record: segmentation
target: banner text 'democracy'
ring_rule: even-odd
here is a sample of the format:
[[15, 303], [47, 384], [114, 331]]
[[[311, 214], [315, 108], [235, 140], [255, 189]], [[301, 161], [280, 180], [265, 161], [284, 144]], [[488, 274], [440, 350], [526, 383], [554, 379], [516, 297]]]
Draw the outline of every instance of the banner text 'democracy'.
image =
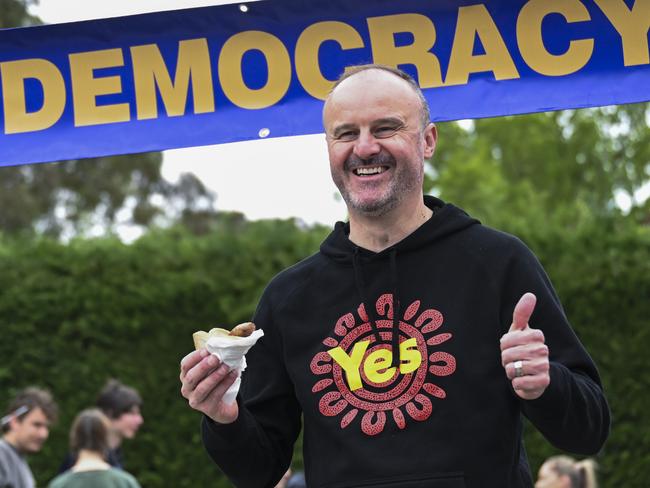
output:
[[2, 111], [0, 142], [0, 164], [5, 165], [125, 153], [321, 132], [320, 108], [334, 80], [348, 65], [374, 62], [403, 68], [416, 77], [431, 105], [433, 120], [452, 120], [650, 100], [650, 56], [649, 52], [650, 0], [572, 0], [400, 1], [316, 2], [292, 0], [270, 0], [261, 2], [165, 12], [112, 19], [0, 31], [0, 107]]

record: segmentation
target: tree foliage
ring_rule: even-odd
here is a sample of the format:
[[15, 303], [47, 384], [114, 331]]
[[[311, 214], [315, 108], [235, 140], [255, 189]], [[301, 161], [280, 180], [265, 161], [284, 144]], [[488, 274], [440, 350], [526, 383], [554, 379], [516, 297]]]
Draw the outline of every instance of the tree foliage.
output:
[[631, 214], [641, 220], [650, 215], [649, 201], [635, 201], [634, 194], [650, 181], [650, 130], [648, 126], [648, 103], [615, 107], [555, 112], [509, 117], [476, 120], [470, 130], [464, 130], [456, 123], [441, 124], [439, 148], [434, 159], [427, 164], [428, 174], [426, 189], [440, 194], [443, 199], [461, 203], [465, 209], [496, 227], [519, 228], [538, 223], [548, 225], [552, 222], [562, 227], [572, 228], [596, 217], [619, 214], [620, 210], [615, 201], [616, 195], [627, 195], [632, 201]]
[[0, 0], [0, 28], [22, 27], [41, 23], [38, 19], [30, 14], [28, 11], [29, 6], [38, 4], [38, 0]]
[[[156, 222], [181, 220], [196, 231], [205, 231], [214, 214], [214, 196], [193, 174], [185, 173], [175, 184], [165, 180], [161, 173], [162, 157], [160, 153], [139, 154], [75, 160], [53, 163], [4, 167], [0, 169], [0, 230], [5, 234], [43, 234], [58, 237], [88, 233], [96, 229], [112, 231], [118, 223], [146, 226]], [[0, 0], [0, 27], [18, 27], [41, 22], [29, 14], [28, 9], [36, 0]]]
[[158, 217], [186, 220], [191, 223], [196, 215], [212, 211], [214, 197], [194, 175], [184, 174], [177, 183], [173, 184], [164, 179], [161, 173], [162, 157], [160, 153], [144, 153], [134, 155], [75, 160], [58, 163], [5, 167], [0, 170], [0, 228], [5, 234], [38, 233], [54, 236], [83, 234], [97, 227], [110, 230], [119, 222], [144, 226], [151, 224]]

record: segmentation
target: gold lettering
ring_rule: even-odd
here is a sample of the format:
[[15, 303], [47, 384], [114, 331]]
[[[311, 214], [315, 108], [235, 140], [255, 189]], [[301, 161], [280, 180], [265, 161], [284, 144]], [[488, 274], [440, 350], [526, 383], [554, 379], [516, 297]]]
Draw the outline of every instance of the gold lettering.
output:
[[[65, 85], [62, 75], [54, 64], [47, 60], [38, 58], [0, 63], [0, 71], [2, 79], [2, 91], [4, 111], [4, 133], [9, 134], [43, 130], [50, 127], [58, 121], [64, 111], [66, 100]], [[25, 87], [24, 83], [26, 79], [36, 79], [41, 85], [43, 92], [43, 104], [39, 110], [32, 112], [27, 112]]]
[[325, 78], [320, 70], [319, 61], [319, 48], [326, 40], [334, 40], [345, 50], [349, 49], [360, 48], [364, 46], [363, 40], [357, 31], [351, 26], [342, 22], [328, 21], [313, 24], [306, 28], [297, 40], [295, 52], [295, 63], [297, 76], [306, 92], [318, 99], [325, 100], [334, 82]]
[[[429, 52], [436, 40], [436, 31], [433, 22], [426, 16], [419, 14], [399, 14], [377, 17], [367, 18], [374, 62], [394, 67], [400, 65], [411, 64], [416, 66], [420, 88], [429, 88], [442, 86], [442, 79], [439, 61], [435, 54]], [[394, 37], [395, 33], [412, 33], [414, 42], [405, 46], [395, 46]]]
[[95, 78], [93, 70], [103, 68], [124, 66], [122, 49], [111, 49], [70, 54], [69, 59], [72, 80], [75, 126], [83, 126], [128, 121], [130, 117], [128, 103], [97, 105], [96, 96], [122, 93], [121, 77], [117, 75]]
[[[291, 79], [291, 62], [286, 48], [278, 38], [268, 33], [260, 31], [244, 31], [236, 34], [229, 38], [223, 46], [219, 57], [218, 66], [219, 79], [224, 93], [232, 103], [240, 107], [250, 109], [259, 109], [271, 106], [278, 102], [287, 92]], [[268, 69], [268, 81], [261, 89], [251, 89], [244, 83], [241, 62], [244, 54], [251, 50], [260, 50], [265, 57]]]
[[595, 2], [611, 22], [621, 36], [623, 45], [624, 63], [625, 66], [633, 66], [637, 65], [650, 64], [650, 56], [648, 42], [648, 32], [650, 28], [650, 0], [635, 0], [632, 10], [628, 9], [626, 4], [621, 0], [595, 0]]
[[206, 38], [183, 40], [179, 42], [175, 75], [172, 81], [158, 46], [154, 44], [135, 46], [131, 47], [137, 112], [137, 119], [149, 119], [158, 117], [156, 86], [158, 88], [168, 116], [184, 116], [189, 85], [191, 78], [194, 109], [194, 113], [205, 113], [215, 111], [210, 59]]
[[[497, 27], [485, 6], [481, 4], [459, 8], [457, 24], [447, 73], [444, 85], [452, 85], [467, 84], [471, 73], [476, 73], [489, 71], [493, 72], [496, 80], [519, 78], [519, 74]], [[476, 37], [481, 40], [485, 54], [473, 55]]]
[[589, 12], [579, 0], [531, 0], [524, 5], [519, 14], [516, 27], [517, 39], [522, 56], [530, 68], [544, 75], [551, 76], [561, 76], [573, 73], [585, 66], [591, 57], [593, 52], [594, 43], [593, 39], [574, 40], [570, 41], [567, 51], [559, 55], [555, 55], [548, 52], [544, 45], [542, 30], [542, 20], [551, 13], [559, 13], [570, 23], [590, 20]]

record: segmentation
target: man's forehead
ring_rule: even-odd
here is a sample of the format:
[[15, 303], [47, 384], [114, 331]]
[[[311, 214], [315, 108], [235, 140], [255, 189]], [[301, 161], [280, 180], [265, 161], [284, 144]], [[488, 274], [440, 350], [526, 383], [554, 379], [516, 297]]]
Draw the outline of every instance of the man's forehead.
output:
[[331, 96], [355, 84], [363, 84], [369, 87], [380, 85], [384, 87], [387, 86], [392, 86], [405, 88], [410, 90], [414, 90], [407, 81], [396, 74], [379, 68], [371, 68], [357, 72], [341, 81], [332, 92]]
[[[356, 118], [368, 118], [367, 122], [388, 118], [405, 118], [410, 111], [417, 113], [420, 108], [420, 101], [414, 90], [407, 81], [389, 72], [378, 69], [370, 69], [355, 74], [343, 80], [333, 91], [325, 102], [323, 109], [323, 119], [329, 123], [337, 123], [338, 118], [348, 112], [353, 114]], [[339, 119], [338, 123], [344, 122]]]
[[47, 417], [43, 411], [40, 407], [35, 407], [26, 414], [23, 420], [27, 420], [34, 423], [50, 423]]

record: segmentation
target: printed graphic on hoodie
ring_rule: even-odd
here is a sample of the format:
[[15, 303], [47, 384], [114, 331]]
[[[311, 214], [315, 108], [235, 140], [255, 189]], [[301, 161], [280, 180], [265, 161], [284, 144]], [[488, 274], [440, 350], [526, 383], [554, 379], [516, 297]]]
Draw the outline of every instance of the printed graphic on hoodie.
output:
[[377, 319], [376, 324], [380, 340], [375, 339], [377, 334], [362, 303], [357, 310], [359, 321], [351, 311], [339, 318], [330, 337], [326, 338], [322, 343], [330, 349], [315, 355], [310, 364], [312, 373], [320, 378], [311, 389], [314, 394], [320, 395], [319, 410], [324, 416], [341, 416], [340, 425], [342, 429], [359, 424], [361, 431], [370, 436], [382, 433], [387, 422], [394, 422], [399, 429], [405, 429], [409, 420], [423, 421], [429, 418], [433, 411], [432, 399], [444, 400], [446, 396], [444, 389], [430, 381], [429, 373], [435, 376], [448, 376], [456, 371], [456, 361], [454, 356], [444, 351], [444, 343], [453, 338], [452, 334], [441, 330], [444, 321], [442, 313], [434, 309], [420, 310], [421, 304], [418, 299], [406, 307], [402, 317], [398, 319], [399, 329], [400, 366], [392, 367], [393, 294], [384, 294], [376, 302]]

